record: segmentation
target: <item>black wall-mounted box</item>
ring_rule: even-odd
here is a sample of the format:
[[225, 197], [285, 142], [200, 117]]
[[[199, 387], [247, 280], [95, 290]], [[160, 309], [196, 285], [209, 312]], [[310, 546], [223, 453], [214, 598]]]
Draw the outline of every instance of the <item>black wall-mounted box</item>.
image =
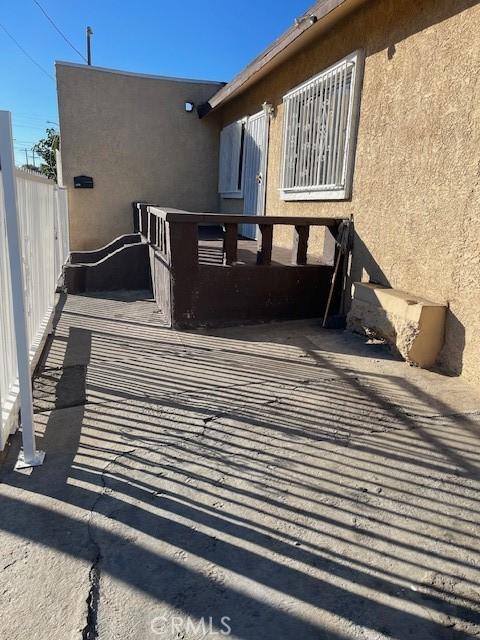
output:
[[77, 188], [93, 188], [94, 186], [93, 178], [88, 176], [83, 175], [74, 177], [74, 187]]

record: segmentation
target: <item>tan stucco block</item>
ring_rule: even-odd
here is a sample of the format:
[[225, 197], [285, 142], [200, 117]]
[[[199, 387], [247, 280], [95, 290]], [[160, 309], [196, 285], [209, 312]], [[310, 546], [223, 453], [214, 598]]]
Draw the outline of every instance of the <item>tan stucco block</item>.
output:
[[[270, 124], [266, 195], [266, 215], [306, 215], [354, 217], [355, 235], [349, 282], [365, 279], [404, 291], [414, 291], [425, 297], [448, 303], [445, 331], [445, 343], [439, 358], [439, 366], [448, 374], [461, 375], [476, 386], [480, 385], [480, 315], [477, 310], [480, 297], [480, 168], [480, 3], [473, 0], [399, 0], [367, 3], [323, 33], [315, 35], [318, 24], [307, 31], [311, 37], [304, 47], [284, 56], [272, 70], [207, 118], [218, 117], [221, 127], [238, 118], [258, 112], [265, 100], [274, 106]], [[285, 201], [281, 199], [280, 180], [283, 157], [284, 94], [357, 49], [365, 50], [365, 65], [351, 200], [341, 201]], [[275, 239], [275, 245], [291, 246], [291, 236], [284, 226]], [[309, 250], [321, 254], [323, 241], [311, 239]]]
[[[186, 101], [199, 105], [206, 102], [222, 83], [150, 76], [68, 63], [57, 63], [56, 68], [61, 136], [61, 152], [64, 184], [69, 187], [70, 245], [73, 250], [92, 250], [107, 244], [117, 236], [132, 232], [132, 201], [140, 200], [193, 211], [206, 212], [215, 210], [217, 203], [218, 127], [212, 120], [199, 119], [195, 112], [187, 112], [184, 107]], [[73, 189], [74, 176], [83, 174], [90, 176], [94, 179], [94, 189]]]
[[369, 283], [355, 283], [353, 287], [353, 299], [346, 326], [351, 330], [362, 331], [366, 329], [383, 338], [408, 362], [423, 368], [431, 367], [436, 361], [444, 342], [446, 306], [406, 292]]

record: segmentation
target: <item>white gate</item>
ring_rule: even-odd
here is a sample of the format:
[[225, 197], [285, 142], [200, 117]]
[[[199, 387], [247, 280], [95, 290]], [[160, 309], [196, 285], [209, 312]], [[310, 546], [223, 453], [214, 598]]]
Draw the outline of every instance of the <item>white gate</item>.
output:
[[[0, 434], [0, 451], [4, 448], [7, 437], [16, 428], [19, 403], [19, 372], [23, 369], [17, 344], [22, 332], [18, 318], [18, 303], [15, 309], [16, 299], [23, 298], [19, 305], [23, 312], [28, 354], [29, 371], [39, 356], [50, 325], [55, 303], [55, 292], [62, 268], [69, 254], [67, 193], [65, 189], [57, 187], [55, 183], [36, 173], [14, 169], [11, 148], [10, 113], [0, 112], [0, 301], [0, 403], [1, 411]], [[23, 276], [23, 293], [11, 288], [19, 274], [11, 272], [12, 257], [16, 250], [19, 254], [17, 265]], [[16, 225], [18, 229], [18, 243], [12, 232], [12, 212], [16, 208]], [[22, 414], [26, 414], [25, 407], [22, 406]], [[14, 183], [13, 195], [11, 187]]]

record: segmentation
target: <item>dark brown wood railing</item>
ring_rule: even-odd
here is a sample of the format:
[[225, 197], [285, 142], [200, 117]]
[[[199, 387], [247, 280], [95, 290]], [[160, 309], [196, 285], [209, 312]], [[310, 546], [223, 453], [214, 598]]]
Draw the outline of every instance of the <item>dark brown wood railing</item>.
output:
[[147, 240], [165, 254], [167, 253], [167, 225], [181, 225], [180, 234], [185, 241], [189, 236], [192, 241], [192, 247], [198, 240], [198, 225], [207, 225], [222, 226], [224, 230], [223, 244], [224, 248], [224, 264], [233, 265], [237, 264], [239, 232], [239, 225], [248, 224], [257, 224], [260, 232], [258, 240], [257, 265], [270, 265], [272, 261], [273, 237], [274, 225], [293, 226], [292, 264], [299, 265], [306, 265], [310, 227], [315, 226], [322, 226], [327, 228], [335, 238], [339, 227], [345, 220], [331, 217], [267, 216], [262, 217], [232, 214], [206, 213], [195, 213], [165, 208], [144, 203], [134, 203], [134, 229], [142, 234]]
[[[152, 277], [155, 296], [164, 313], [171, 318], [172, 327], [188, 327], [203, 324], [222, 324], [234, 322], [321, 315], [326, 303], [333, 270], [330, 264], [308, 264], [308, 247], [310, 228], [324, 226], [336, 238], [342, 219], [326, 217], [254, 216], [208, 213], [193, 213], [142, 203], [134, 203], [134, 230], [140, 232], [152, 248]], [[223, 228], [223, 261], [214, 264], [199, 260], [199, 229], [202, 224]], [[293, 232], [291, 263], [287, 264], [272, 260], [274, 228], [277, 224], [291, 226]], [[259, 224], [258, 240], [247, 243], [250, 248], [253, 244], [253, 258], [252, 262], [238, 261], [240, 239], [239, 224]], [[220, 259], [222, 254], [222, 244], [219, 244]]]

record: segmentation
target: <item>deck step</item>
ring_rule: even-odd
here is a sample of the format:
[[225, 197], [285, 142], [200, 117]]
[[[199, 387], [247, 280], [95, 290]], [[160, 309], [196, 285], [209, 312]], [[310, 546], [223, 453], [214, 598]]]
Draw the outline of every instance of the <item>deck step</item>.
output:
[[76, 294], [98, 291], [132, 290], [151, 289], [151, 279], [148, 246], [138, 233], [122, 235], [107, 245], [96, 250], [90, 251], [72, 252], [70, 260], [64, 267], [64, 285], [68, 293]]

